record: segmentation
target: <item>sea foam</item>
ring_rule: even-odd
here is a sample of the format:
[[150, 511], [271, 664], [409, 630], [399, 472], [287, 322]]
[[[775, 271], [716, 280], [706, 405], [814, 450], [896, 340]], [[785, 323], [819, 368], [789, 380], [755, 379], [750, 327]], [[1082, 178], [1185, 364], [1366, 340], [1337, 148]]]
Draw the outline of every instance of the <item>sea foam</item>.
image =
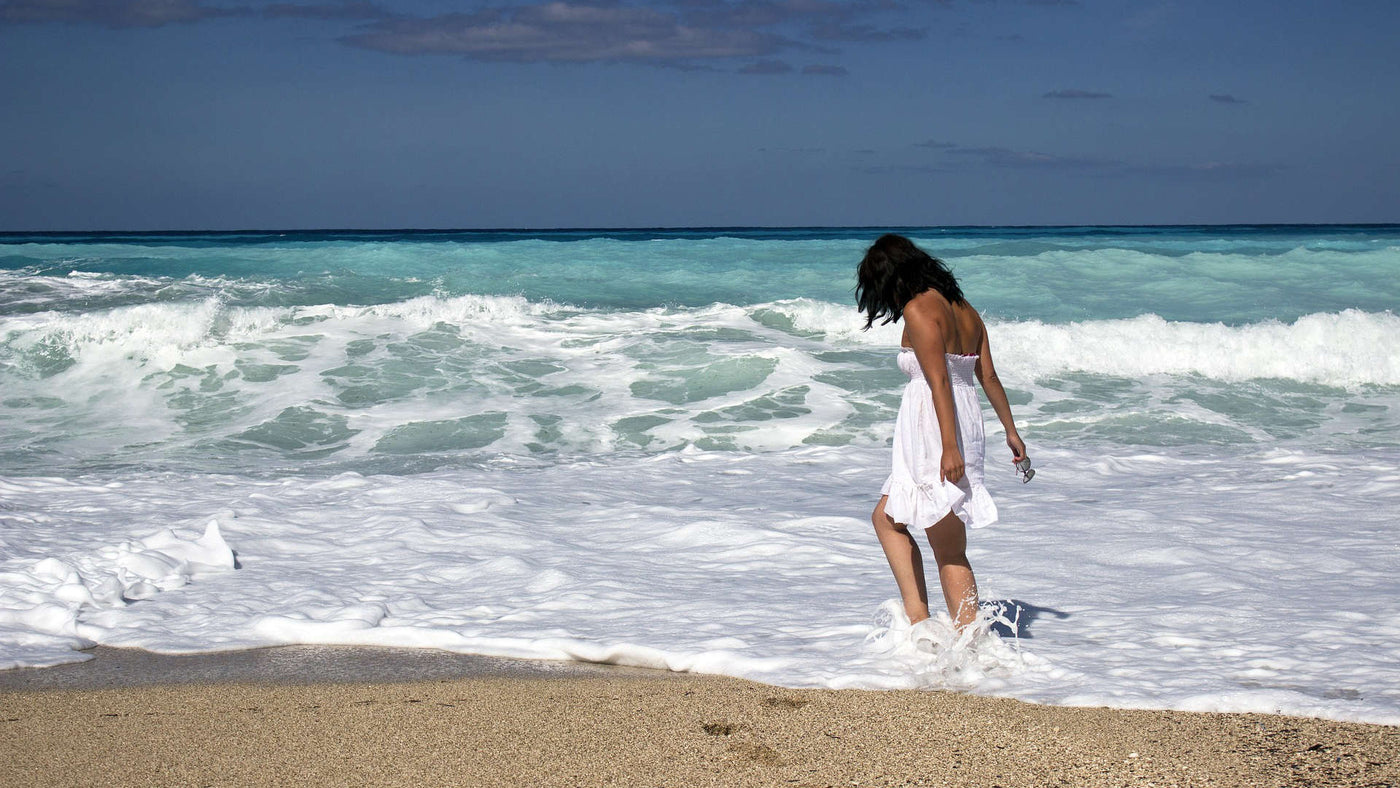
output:
[[[889, 458], [885, 450], [819, 446], [764, 454], [688, 451], [541, 466], [464, 469], [398, 476], [281, 477], [140, 475], [72, 480], [8, 479], [0, 534], [19, 556], [4, 560], [6, 623], [0, 641], [6, 664], [53, 664], [83, 656], [71, 649], [95, 643], [181, 653], [293, 643], [417, 646], [505, 656], [582, 660], [739, 676], [782, 685], [880, 688], [949, 687], [1057, 704], [1279, 712], [1400, 723], [1400, 673], [1392, 649], [1399, 636], [1390, 513], [1400, 502], [1400, 457], [1393, 452], [1356, 456], [1284, 451], [1166, 454], [1052, 449], [1031, 445], [1040, 473], [1029, 486], [1017, 482], [1004, 451], [989, 454], [989, 482], [1004, 518], [971, 538], [968, 553], [989, 607], [983, 639], [962, 644], [948, 627], [912, 632], [886, 611], [895, 587], [868, 521]], [[236, 571], [222, 543], [183, 546], [211, 519], [239, 559]], [[148, 539], [154, 528], [173, 528], [182, 543]], [[144, 582], [164, 591], [124, 596]]]
[[[76, 313], [48, 311], [0, 317], [0, 372], [7, 393], [0, 403], [0, 467], [27, 467], [43, 456], [52, 468], [73, 456], [90, 468], [126, 461], [191, 463], [208, 470], [328, 461], [373, 471], [412, 456], [442, 462], [614, 451], [659, 452], [691, 446], [712, 450], [771, 451], [816, 444], [876, 445], [886, 440], [900, 379], [889, 358], [900, 339], [895, 325], [862, 332], [857, 313], [838, 304], [799, 299], [743, 307], [723, 304], [628, 311], [583, 309], [511, 296], [427, 296], [372, 306], [237, 307], [209, 298], [193, 302], [153, 303]], [[1252, 443], [1285, 437], [1383, 444], [1385, 433], [1368, 429], [1358, 416], [1378, 411], [1383, 425], [1400, 417], [1389, 404], [1400, 381], [1400, 317], [1349, 310], [1240, 326], [1173, 322], [1154, 316], [1060, 324], [988, 321], [994, 356], [1028, 423], [1047, 425], [1060, 441], [1108, 439], [1152, 445], [1192, 430], [1208, 442]], [[1294, 391], [1299, 384], [1333, 387], [1361, 410], [1329, 408]], [[1120, 395], [1099, 397], [1105, 385]]]
[[[895, 346], [899, 338], [895, 326], [864, 332], [857, 314], [847, 305], [799, 299], [743, 307], [719, 304], [701, 308], [660, 308], [637, 311], [587, 310], [505, 296], [424, 297], [376, 306], [228, 307], [215, 298], [192, 303], [138, 305], [86, 313], [45, 312], [0, 318], [4, 347], [16, 358], [29, 353], [62, 354], [70, 364], [88, 359], [109, 364], [126, 360], [155, 370], [234, 358], [230, 345], [296, 338], [342, 344], [385, 331], [402, 337], [444, 326], [485, 346], [535, 338], [547, 349], [591, 344], [598, 350], [627, 348], [629, 336], [645, 341], [647, 332], [665, 332], [682, 339], [688, 331], [703, 340], [718, 329], [748, 331], [757, 342], [794, 343], [805, 335], [857, 346]], [[1399, 317], [1390, 312], [1348, 311], [1312, 314], [1288, 323], [1272, 320], [1242, 325], [1170, 321], [1150, 313], [1129, 319], [1081, 321], [1059, 324], [1036, 321], [988, 321], [994, 350], [1014, 363], [1006, 364], [1013, 377], [1030, 378], [1072, 371], [1130, 377], [1189, 374], [1234, 381], [1255, 378], [1278, 378], [1338, 385], [1400, 385]]]
[[[104, 611], [112, 611], [189, 583], [193, 578], [213, 572], [231, 571], [235, 566], [234, 554], [222, 537], [217, 521], [210, 520], [198, 538], [183, 537], [168, 528], [89, 553], [72, 553], [35, 559], [11, 559], [0, 564], [0, 659], [0, 669], [21, 666], [46, 666], [85, 658], [74, 649], [90, 648], [105, 639]], [[28, 513], [0, 515], [8, 531]], [[36, 517], [35, 522], [50, 518]]]
[[36, 666], [81, 658], [92, 643], [182, 653], [308, 642], [429, 647], [507, 656], [584, 660], [734, 675], [790, 686], [958, 688], [1049, 703], [1297, 713], [1376, 722], [1400, 721], [1392, 515], [1400, 496], [1400, 393], [1396, 228], [967, 228], [912, 231], [918, 241], [947, 259], [987, 321], [998, 369], [1040, 474], [1021, 486], [989, 413], [988, 480], [1003, 517], [968, 546], [986, 602], [979, 636], [965, 641], [942, 620], [905, 628], [889, 610], [894, 586], [869, 526], [903, 378], [893, 363], [900, 325], [865, 330], [851, 302], [854, 266], [877, 230], [648, 231], [529, 233], [353, 233], [20, 237], [0, 243], [0, 662]]

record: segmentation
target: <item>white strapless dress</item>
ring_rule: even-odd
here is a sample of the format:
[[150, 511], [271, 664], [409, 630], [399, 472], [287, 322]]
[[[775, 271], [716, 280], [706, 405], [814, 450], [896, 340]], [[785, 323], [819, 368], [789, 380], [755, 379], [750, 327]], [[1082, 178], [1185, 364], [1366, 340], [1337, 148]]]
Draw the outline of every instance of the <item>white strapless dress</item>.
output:
[[891, 473], [880, 492], [888, 497], [884, 512], [896, 522], [912, 528], [923, 529], [935, 524], [951, 511], [969, 527], [976, 528], [994, 524], [998, 516], [996, 505], [984, 486], [985, 438], [981, 406], [976, 388], [975, 367], [978, 356], [945, 354], [957, 421], [956, 434], [965, 465], [965, 474], [957, 484], [940, 480], [941, 436], [930, 388], [913, 351], [903, 347], [898, 357], [898, 366], [910, 379], [903, 392], [895, 427]]

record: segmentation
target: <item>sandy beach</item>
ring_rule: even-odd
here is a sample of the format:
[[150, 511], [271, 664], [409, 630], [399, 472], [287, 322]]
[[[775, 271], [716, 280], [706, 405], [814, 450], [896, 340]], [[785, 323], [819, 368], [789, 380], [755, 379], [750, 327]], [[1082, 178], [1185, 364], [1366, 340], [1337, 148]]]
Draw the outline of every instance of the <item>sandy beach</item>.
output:
[[[430, 653], [418, 662], [417, 681], [383, 681], [394, 661], [369, 649], [289, 652], [277, 649], [193, 658], [156, 657], [108, 650], [93, 663], [47, 671], [10, 671], [0, 690], [0, 785], [565, 785], [1200, 786], [1386, 786], [1400, 783], [1400, 728], [1281, 716], [1052, 707], [947, 692], [794, 690], [727, 678], [633, 670], [475, 659], [452, 667]], [[422, 678], [425, 664], [458, 676]], [[258, 684], [245, 681], [261, 669], [270, 677]], [[313, 681], [317, 663], [325, 664], [325, 680]], [[282, 670], [265, 670], [281, 653]], [[93, 687], [91, 678], [123, 686]], [[366, 672], [378, 672], [382, 680], [363, 681]], [[411, 657], [403, 674], [416, 675]]]

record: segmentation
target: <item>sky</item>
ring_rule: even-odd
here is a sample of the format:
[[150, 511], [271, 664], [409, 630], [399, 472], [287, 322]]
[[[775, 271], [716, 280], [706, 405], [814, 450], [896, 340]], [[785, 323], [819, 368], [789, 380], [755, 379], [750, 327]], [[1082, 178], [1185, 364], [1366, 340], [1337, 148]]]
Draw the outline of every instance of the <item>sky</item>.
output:
[[448, 0], [257, 2], [250, 0], [0, 0], [0, 231], [47, 230], [861, 226], [1400, 222], [1400, 2], [1064, 0]]

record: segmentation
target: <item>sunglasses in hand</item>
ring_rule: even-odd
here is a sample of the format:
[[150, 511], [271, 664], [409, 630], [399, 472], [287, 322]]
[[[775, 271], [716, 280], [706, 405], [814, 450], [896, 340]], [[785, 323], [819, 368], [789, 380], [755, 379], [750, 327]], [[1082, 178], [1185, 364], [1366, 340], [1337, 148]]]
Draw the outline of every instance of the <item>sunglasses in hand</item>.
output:
[[1034, 477], [1036, 472], [1031, 466], [1031, 461], [1028, 456], [1014, 463], [1015, 470], [1021, 477], [1023, 483], [1027, 483]]

